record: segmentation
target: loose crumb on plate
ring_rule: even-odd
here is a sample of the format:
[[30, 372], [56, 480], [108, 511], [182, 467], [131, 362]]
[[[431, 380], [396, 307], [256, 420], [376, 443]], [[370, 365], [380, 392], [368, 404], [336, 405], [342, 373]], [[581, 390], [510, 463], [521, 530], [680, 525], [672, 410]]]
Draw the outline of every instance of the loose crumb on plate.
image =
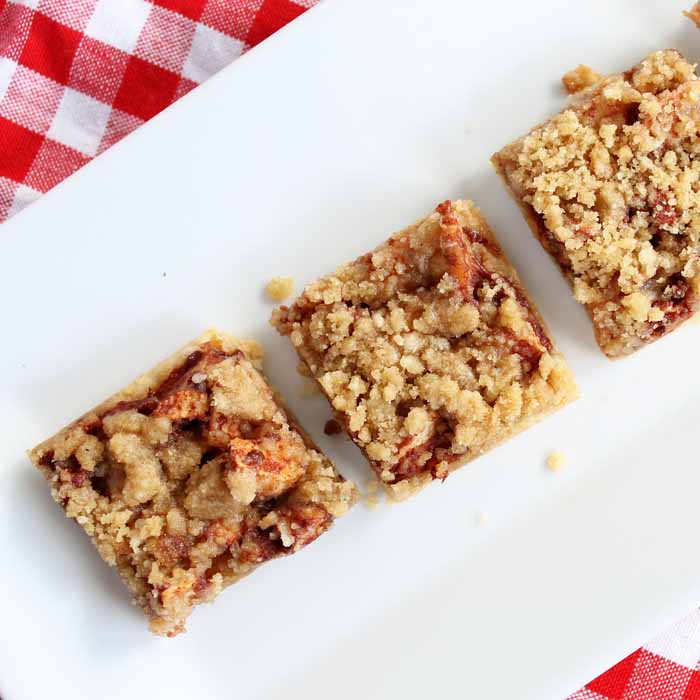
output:
[[598, 73], [586, 65], [580, 65], [565, 74], [562, 78], [562, 82], [566, 90], [570, 94], [574, 94], [595, 84], [602, 80], [604, 76]]
[[268, 283], [266, 287], [267, 294], [273, 301], [280, 302], [285, 300], [292, 294], [294, 286], [293, 278], [289, 277], [273, 277]]
[[334, 419], [329, 419], [325, 424], [324, 429], [324, 433], [330, 436], [340, 434], [342, 431], [342, 426]]
[[309, 369], [305, 362], [299, 362], [297, 365], [297, 372], [300, 376], [312, 378], [312, 374]]
[[479, 512], [476, 516], [476, 522], [477, 526], [484, 526], [488, 523], [488, 519], [487, 515], [483, 512]]
[[683, 14], [690, 19], [700, 28], [700, 3], [696, 3], [691, 10], [683, 13]]
[[561, 452], [553, 452], [548, 456], [547, 461], [547, 467], [553, 472], [558, 472], [562, 470], [566, 465], [566, 456]]

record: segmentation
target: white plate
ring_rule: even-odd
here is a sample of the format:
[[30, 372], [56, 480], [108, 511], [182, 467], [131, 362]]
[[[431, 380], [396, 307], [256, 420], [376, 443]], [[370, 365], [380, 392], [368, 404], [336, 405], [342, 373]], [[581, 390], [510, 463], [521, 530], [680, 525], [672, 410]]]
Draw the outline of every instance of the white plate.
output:
[[[607, 71], [627, 68], [655, 48], [675, 46], [700, 56], [700, 35], [679, 16], [685, 2], [619, 0], [462, 2], [457, 0], [329, 0], [175, 105], [3, 227], [0, 278], [2, 304], [0, 490], [0, 691], [6, 700], [50, 698], [389, 698], [562, 698], [700, 600], [697, 418], [700, 407], [700, 373], [696, 372], [700, 326], [692, 325], [630, 359], [612, 365], [596, 350], [588, 321], [487, 164], [492, 152], [562, 105], [558, 76], [581, 60]], [[83, 534], [52, 504], [46, 486], [23, 452], [210, 325], [260, 337], [269, 350], [268, 371], [313, 434], [348, 476], [364, 480], [369, 471], [353, 446], [321, 435], [328, 409], [320, 399], [298, 399], [292, 347], [266, 325], [271, 308], [261, 293], [266, 279], [285, 273], [302, 283], [365, 251], [445, 198], [467, 195], [480, 203], [550, 323], [582, 386], [582, 400], [407, 503], [373, 512], [360, 505], [329, 534], [298, 555], [270, 564], [191, 616], [188, 634], [169, 641], [151, 637], [115, 573], [103, 565]], [[571, 466], [557, 477], [543, 467], [549, 449], [564, 450]], [[487, 525], [475, 526], [480, 511], [488, 516]]]

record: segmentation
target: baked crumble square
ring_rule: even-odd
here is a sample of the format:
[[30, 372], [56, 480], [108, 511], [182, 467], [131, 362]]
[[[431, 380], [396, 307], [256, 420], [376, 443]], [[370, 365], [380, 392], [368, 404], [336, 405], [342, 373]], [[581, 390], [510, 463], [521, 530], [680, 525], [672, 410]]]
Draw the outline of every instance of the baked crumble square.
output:
[[670, 333], [697, 311], [700, 279], [700, 83], [692, 66], [675, 50], [655, 52], [631, 70], [596, 81], [573, 96], [567, 109], [493, 156], [494, 165], [521, 208], [534, 233], [571, 283], [576, 299], [585, 306], [593, 322], [597, 342], [609, 358], [623, 357]]
[[398, 233], [374, 250], [330, 275], [310, 284], [291, 307], [283, 306], [274, 312], [272, 322], [281, 334], [289, 336], [300, 357], [329, 400], [340, 423], [368, 459], [392, 499], [405, 499], [434, 479], [444, 479], [454, 470], [576, 398], [577, 388], [565, 360], [555, 348], [544, 323], [480, 213], [470, 201], [446, 201], [424, 219]]
[[195, 604], [212, 601], [221, 590], [269, 559], [298, 551], [328, 529], [335, 517], [343, 515], [356, 499], [355, 487], [344, 479], [288, 414], [261, 374], [262, 351], [257, 344], [211, 330], [31, 451], [30, 459], [47, 477], [54, 500], [85, 530], [108, 565], [115, 566], [150, 620], [151, 631], [172, 637], [184, 630], [185, 621]]

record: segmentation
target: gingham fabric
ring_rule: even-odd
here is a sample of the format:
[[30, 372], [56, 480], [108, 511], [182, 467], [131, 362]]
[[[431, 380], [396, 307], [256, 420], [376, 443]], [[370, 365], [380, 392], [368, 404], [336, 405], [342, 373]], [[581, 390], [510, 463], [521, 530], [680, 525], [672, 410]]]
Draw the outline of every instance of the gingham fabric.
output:
[[[320, 0], [0, 0], [0, 221], [7, 219], [207, 78]], [[700, 700], [700, 612], [695, 613], [572, 695], [566, 700]]]
[[570, 696], [567, 700], [700, 700], [700, 610], [696, 610], [671, 628], [635, 652]]
[[0, 221], [7, 219], [207, 78], [309, 8], [319, 0], [0, 0]]

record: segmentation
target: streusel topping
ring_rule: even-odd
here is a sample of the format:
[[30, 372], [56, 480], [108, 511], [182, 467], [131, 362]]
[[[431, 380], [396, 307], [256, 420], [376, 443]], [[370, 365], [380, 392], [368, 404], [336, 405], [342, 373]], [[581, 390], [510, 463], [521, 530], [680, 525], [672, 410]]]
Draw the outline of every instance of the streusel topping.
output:
[[34, 450], [30, 456], [51, 481], [53, 497], [91, 536], [105, 561], [116, 566], [151, 619], [152, 631], [170, 636], [184, 630], [184, 620], [194, 604], [211, 600], [220, 590], [265, 560], [300, 549], [327, 529], [335, 516], [342, 515], [355, 499], [355, 488], [338, 475], [331, 462], [312, 447], [291, 423], [257, 368], [262, 355], [258, 347], [217, 334], [209, 334], [203, 342], [194, 345], [154, 381], [147, 375], [126, 391]]
[[454, 464], [477, 455], [535, 416], [572, 398], [576, 390], [565, 362], [553, 349], [552, 342], [478, 210], [466, 202], [445, 202], [428, 218], [392, 238], [371, 253], [310, 285], [291, 308], [283, 307], [273, 314], [273, 325], [290, 338], [352, 436], [371, 461], [382, 482], [400, 487], [401, 482], [423, 475], [445, 478]]
[[572, 106], [493, 158], [518, 198], [532, 210], [539, 226], [538, 235], [572, 281], [576, 298], [590, 309], [600, 346], [611, 356], [623, 355], [667, 333], [697, 310], [700, 279], [700, 84], [691, 65], [673, 50], [654, 53], [628, 73], [609, 77], [574, 96]]

